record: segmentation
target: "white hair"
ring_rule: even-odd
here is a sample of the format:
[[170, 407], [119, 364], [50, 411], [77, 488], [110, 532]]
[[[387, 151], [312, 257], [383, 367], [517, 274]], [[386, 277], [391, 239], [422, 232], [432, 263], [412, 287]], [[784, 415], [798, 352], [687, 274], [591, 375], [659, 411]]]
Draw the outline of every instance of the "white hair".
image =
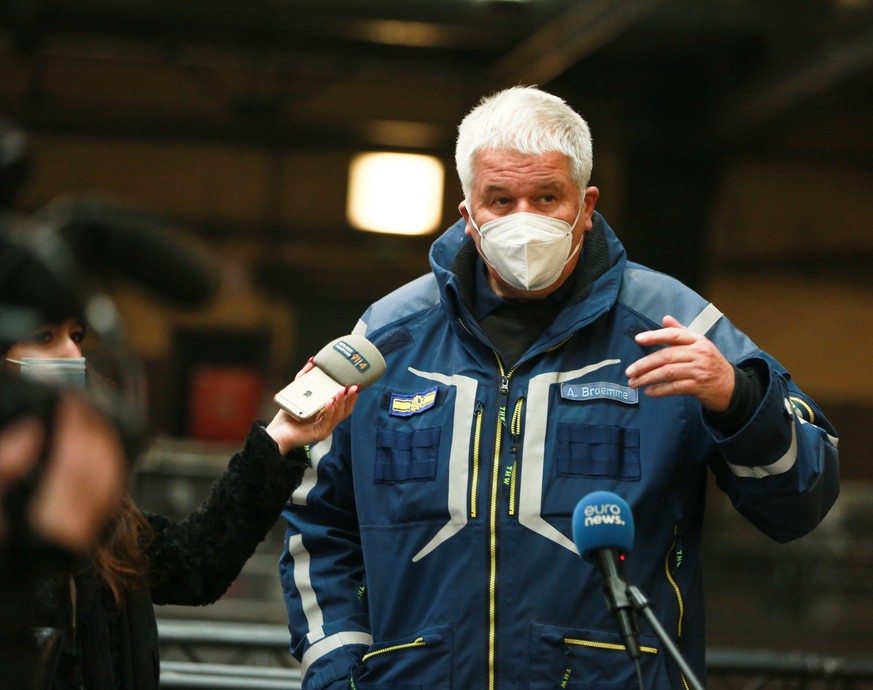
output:
[[524, 155], [538, 155], [557, 151], [568, 158], [571, 178], [583, 193], [589, 182], [593, 165], [592, 141], [588, 126], [583, 118], [558, 97], [534, 87], [515, 86], [485, 97], [460, 123], [455, 155], [456, 166], [465, 199], [469, 199], [475, 175], [475, 156], [481, 150], [502, 149], [515, 151]]

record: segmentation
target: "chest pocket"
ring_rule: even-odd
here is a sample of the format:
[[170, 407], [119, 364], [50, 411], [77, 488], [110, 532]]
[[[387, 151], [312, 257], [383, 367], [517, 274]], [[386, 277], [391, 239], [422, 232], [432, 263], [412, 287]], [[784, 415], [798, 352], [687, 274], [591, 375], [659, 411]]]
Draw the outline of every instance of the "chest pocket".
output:
[[377, 448], [374, 479], [376, 483], [395, 483], [413, 481], [433, 481], [436, 475], [440, 433], [439, 426], [408, 431], [402, 431], [386, 429], [378, 429], [376, 438]]
[[591, 477], [609, 478], [632, 481], [640, 479], [640, 440], [639, 429], [618, 426], [577, 424], [562, 423], [557, 426], [557, 471], [559, 476], [570, 477]]

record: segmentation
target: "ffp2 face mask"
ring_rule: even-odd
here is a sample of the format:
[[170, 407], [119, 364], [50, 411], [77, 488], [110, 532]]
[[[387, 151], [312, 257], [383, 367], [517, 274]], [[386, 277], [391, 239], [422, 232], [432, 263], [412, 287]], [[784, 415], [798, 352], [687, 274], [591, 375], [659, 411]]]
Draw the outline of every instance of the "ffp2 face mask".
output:
[[480, 248], [483, 258], [500, 276], [505, 282], [514, 288], [526, 291], [538, 290], [549, 287], [558, 280], [564, 268], [581, 246], [581, 240], [572, 250], [572, 232], [581, 214], [581, 205], [573, 224], [548, 216], [525, 212], [512, 213], [484, 223], [481, 227], [477, 226], [470, 211], [470, 222], [480, 235]]

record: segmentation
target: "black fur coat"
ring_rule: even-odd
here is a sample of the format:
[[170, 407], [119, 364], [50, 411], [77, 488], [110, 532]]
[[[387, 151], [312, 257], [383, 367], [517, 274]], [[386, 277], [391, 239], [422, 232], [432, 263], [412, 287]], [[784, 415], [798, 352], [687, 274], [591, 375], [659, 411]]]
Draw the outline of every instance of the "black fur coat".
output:
[[[58, 690], [157, 690], [159, 683], [159, 656], [157, 631], [153, 604], [202, 605], [213, 603], [225, 593], [277, 519], [307, 465], [306, 455], [297, 448], [284, 458], [261, 425], [254, 424], [242, 449], [232, 457], [227, 470], [214, 482], [210, 497], [185, 519], [177, 523], [157, 514], [146, 514], [155, 534], [147, 548], [149, 590], [127, 591], [123, 608], [118, 609], [109, 590], [90, 570], [75, 575], [76, 644], [61, 659], [52, 688]], [[57, 587], [52, 623], [67, 630], [73, 616], [69, 588]]]

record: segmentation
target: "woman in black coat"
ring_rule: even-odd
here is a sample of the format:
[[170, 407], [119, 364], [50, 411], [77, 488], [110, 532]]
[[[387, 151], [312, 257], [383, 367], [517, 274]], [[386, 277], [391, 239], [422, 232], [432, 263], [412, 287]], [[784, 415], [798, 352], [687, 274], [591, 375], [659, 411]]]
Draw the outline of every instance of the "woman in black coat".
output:
[[[128, 495], [123, 496], [118, 511], [104, 528], [96, 547], [40, 586], [37, 601], [39, 623], [65, 631], [63, 650], [50, 687], [54, 690], [156, 690], [159, 685], [159, 653], [154, 604], [204, 605], [217, 601], [239, 575], [241, 569], [274, 524], [309, 462], [304, 447], [323, 439], [350, 413], [357, 398], [357, 387], [339, 393], [314, 420], [301, 422], [281, 410], [267, 426], [255, 422], [241, 449], [231, 459], [225, 472], [214, 483], [210, 497], [185, 519], [176, 523], [161, 515], [140, 512]], [[7, 367], [38, 358], [79, 358], [86, 327], [73, 319], [38, 329], [29, 341], [13, 344], [5, 354]]]

